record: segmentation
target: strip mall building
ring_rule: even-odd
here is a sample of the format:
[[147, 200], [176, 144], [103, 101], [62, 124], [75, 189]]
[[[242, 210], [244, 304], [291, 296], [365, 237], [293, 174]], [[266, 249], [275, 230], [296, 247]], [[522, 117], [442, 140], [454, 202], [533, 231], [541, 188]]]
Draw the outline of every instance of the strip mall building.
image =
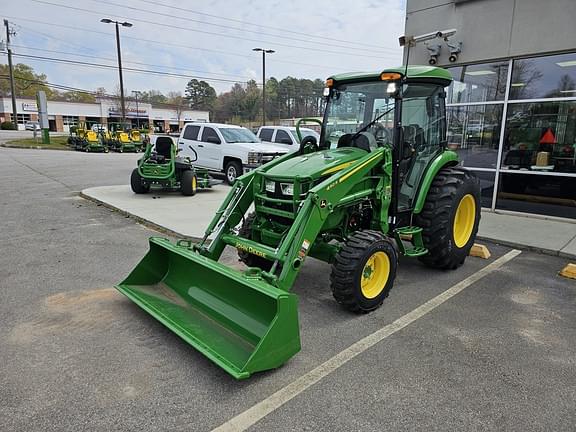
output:
[[[48, 114], [50, 131], [59, 132], [68, 132], [70, 127], [76, 125], [81, 121], [105, 124], [121, 121], [121, 115], [118, 101], [114, 99], [100, 98], [94, 103], [87, 103], [56, 101], [48, 101]], [[129, 101], [126, 108], [127, 121], [132, 123], [134, 127], [138, 125], [154, 125], [155, 131], [159, 132], [178, 131], [185, 122], [209, 122], [209, 111], [179, 110], [170, 106], [155, 106], [148, 103], [137, 103]], [[24, 129], [27, 121], [38, 121], [38, 114], [36, 100], [32, 98], [16, 98], [18, 122], [18, 129]], [[12, 105], [10, 97], [0, 97], [0, 122], [11, 121]]]

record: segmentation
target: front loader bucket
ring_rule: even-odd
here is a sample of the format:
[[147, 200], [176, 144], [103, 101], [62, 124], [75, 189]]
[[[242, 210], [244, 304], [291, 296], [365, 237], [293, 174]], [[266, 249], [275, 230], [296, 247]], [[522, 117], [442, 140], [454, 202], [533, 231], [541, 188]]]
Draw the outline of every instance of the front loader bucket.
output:
[[149, 252], [125, 280], [115, 287], [121, 292], [210, 359], [237, 379], [247, 378], [255, 372], [279, 367], [300, 350], [300, 344], [296, 296], [273, 286], [259, 279], [249, 277], [186, 248], [173, 245], [169, 240], [161, 238], [151, 238]]

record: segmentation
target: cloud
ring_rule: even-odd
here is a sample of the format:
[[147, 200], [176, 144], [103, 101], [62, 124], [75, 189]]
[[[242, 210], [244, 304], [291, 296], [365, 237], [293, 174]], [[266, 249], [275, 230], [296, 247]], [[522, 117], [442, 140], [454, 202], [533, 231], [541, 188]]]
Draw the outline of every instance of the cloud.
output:
[[[273, 49], [277, 52], [267, 57], [266, 74], [281, 79], [286, 76], [315, 79], [325, 77], [336, 72], [380, 69], [401, 63], [401, 51], [396, 40], [403, 33], [405, 18], [405, 0], [370, 0], [319, 2], [296, 0], [290, 2], [255, 0], [240, 2], [229, 0], [213, 0], [209, 2], [186, 2], [171, 0], [158, 0], [159, 3], [240, 21], [236, 22], [154, 5], [144, 0], [105, 0], [139, 10], [103, 4], [93, 0], [79, 0], [70, 4], [60, 0], [49, 1], [83, 10], [68, 9], [26, 0], [3, 4], [3, 12], [16, 27], [18, 33], [13, 41], [15, 53], [64, 58], [116, 66], [116, 50], [113, 26], [100, 23], [100, 18], [107, 17], [123, 20], [126, 16], [135, 25], [131, 28], [121, 28], [121, 40], [124, 65], [128, 68], [149, 69], [210, 78], [210, 83], [220, 92], [228, 90], [234, 80], [261, 79], [261, 55], [251, 49], [257, 46]], [[111, 91], [117, 86], [117, 70], [53, 63], [16, 57], [14, 61], [31, 64], [37, 71], [47, 73], [49, 82], [90, 89], [104, 87]], [[142, 90], [157, 89], [163, 92], [183, 90], [189, 78], [142, 74], [126, 70], [124, 79], [127, 90]], [[35, 23], [28, 20], [44, 21], [51, 25]], [[64, 26], [78, 27], [85, 30], [70, 29]], [[54, 51], [75, 53], [75, 56]], [[34, 47], [32, 51], [21, 46]], [[228, 27], [215, 27], [209, 23]]]

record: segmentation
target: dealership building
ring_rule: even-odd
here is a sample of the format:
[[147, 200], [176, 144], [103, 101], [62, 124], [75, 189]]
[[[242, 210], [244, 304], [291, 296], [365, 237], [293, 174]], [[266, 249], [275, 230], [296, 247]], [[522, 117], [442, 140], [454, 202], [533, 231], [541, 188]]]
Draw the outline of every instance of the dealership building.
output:
[[458, 152], [463, 165], [475, 171], [482, 181], [482, 206], [494, 210], [520, 212], [576, 219], [576, 0], [407, 0], [406, 36], [416, 36], [447, 29], [457, 29], [447, 41], [440, 37], [412, 47], [409, 54], [409, 64], [435, 64], [450, 69], [454, 80], [447, 93], [448, 147]]
[[[62, 101], [48, 101], [47, 107], [50, 130], [56, 132], [68, 132], [70, 127], [76, 125], [82, 121], [92, 124], [96, 123], [105, 124], [121, 121], [121, 113], [118, 99], [98, 98], [95, 103], [66, 102]], [[178, 131], [185, 122], [209, 122], [209, 113], [205, 111], [199, 111], [184, 109], [177, 109], [170, 106], [157, 106], [146, 103], [136, 103], [131, 100], [126, 102], [126, 114], [127, 122], [131, 122], [134, 127], [148, 125], [154, 125], [155, 130], [159, 132]], [[38, 112], [35, 98], [16, 98], [18, 129], [24, 129], [27, 121], [38, 121]], [[0, 97], [0, 122], [7, 121], [12, 121], [12, 103], [10, 97]]]

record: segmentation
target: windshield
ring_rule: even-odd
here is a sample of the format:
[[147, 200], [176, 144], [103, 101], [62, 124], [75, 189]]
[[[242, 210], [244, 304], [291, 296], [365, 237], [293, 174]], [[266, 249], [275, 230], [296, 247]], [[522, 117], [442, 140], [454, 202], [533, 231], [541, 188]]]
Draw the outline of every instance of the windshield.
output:
[[372, 122], [377, 119], [372, 125], [360, 133], [366, 137], [370, 147], [392, 144], [395, 100], [386, 93], [386, 85], [382, 82], [372, 82], [368, 83], [358, 83], [341, 85], [332, 90], [328, 103], [324, 134], [325, 147], [335, 148], [343, 135], [355, 134]]
[[261, 141], [252, 132], [247, 129], [243, 128], [218, 128], [227, 143], [256, 143]]

